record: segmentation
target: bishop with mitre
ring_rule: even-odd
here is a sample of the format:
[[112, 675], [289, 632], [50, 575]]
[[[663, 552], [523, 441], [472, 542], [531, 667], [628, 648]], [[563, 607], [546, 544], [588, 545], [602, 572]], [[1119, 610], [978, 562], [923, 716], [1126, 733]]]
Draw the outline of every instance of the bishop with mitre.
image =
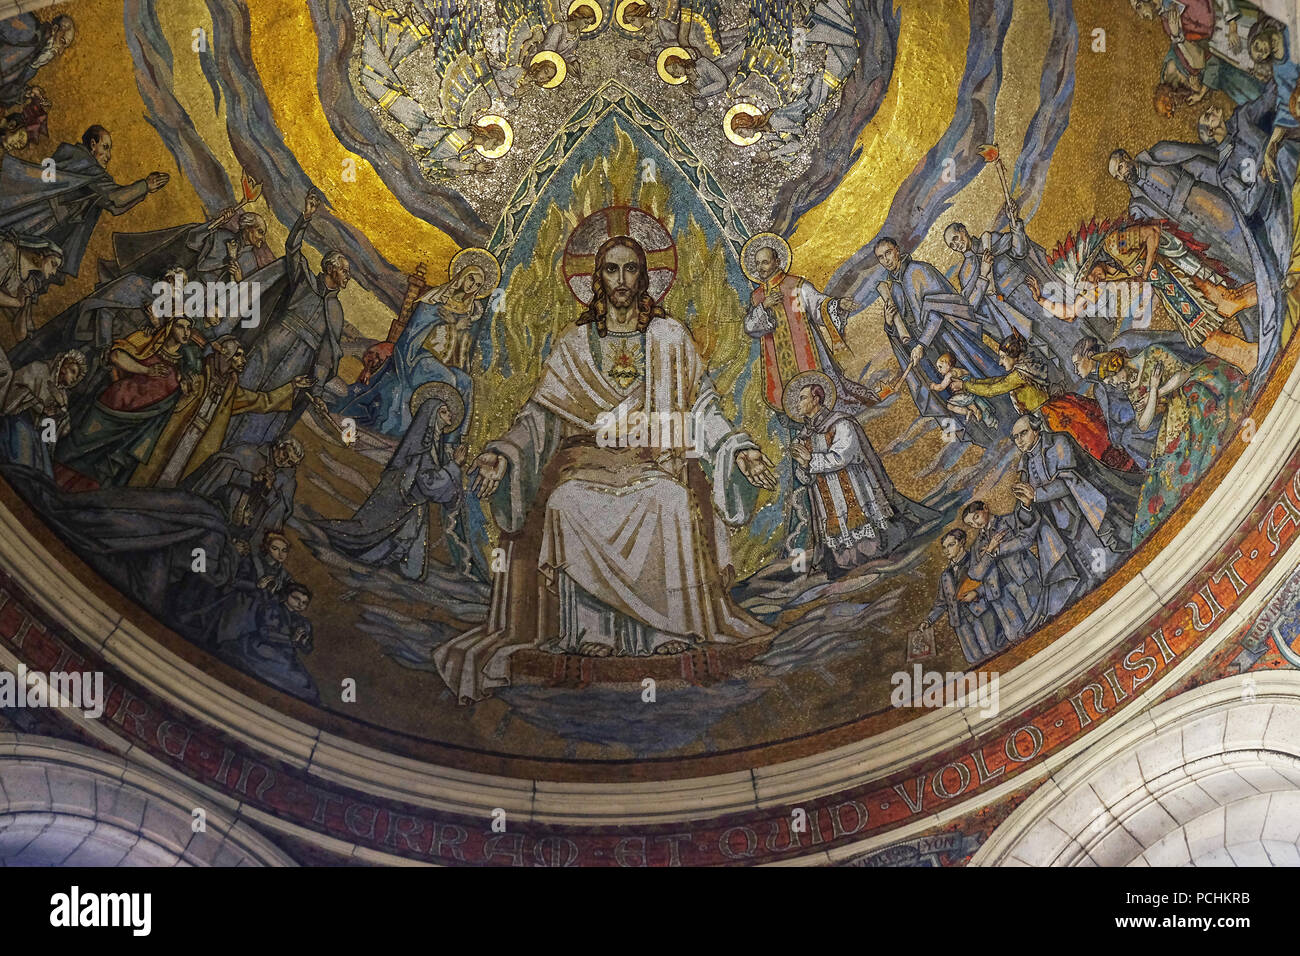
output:
[[[614, 234], [595, 252], [590, 305], [553, 345], [534, 392], [505, 434], [488, 444], [471, 466], [472, 489], [489, 507], [507, 557], [507, 570], [494, 575], [488, 622], [438, 647], [433, 661], [461, 702], [480, 698], [491, 688], [509, 683], [509, 657], [518, 650], [537, 646], [553, 652], [597, 657], [683, 653], [700, 644], [755, 642], [770, 637], [769, 629], [735, 605], [728, 594], [730, 558], [728, 529], [748, 521], [757, 487], [776, 490], [775, 469], [748, 434], [729, 423], [687, 327], [664, 312], [651, 293], [646, 250], [636, 238]], [[609, 422], [642, 422], [632, 434], [610, 441]], [[644, 429], [645, 420], [691, 421], [687, 429]], [[663, 228], [645, 213], [646, 221], [625, 229], [640, 234]]]

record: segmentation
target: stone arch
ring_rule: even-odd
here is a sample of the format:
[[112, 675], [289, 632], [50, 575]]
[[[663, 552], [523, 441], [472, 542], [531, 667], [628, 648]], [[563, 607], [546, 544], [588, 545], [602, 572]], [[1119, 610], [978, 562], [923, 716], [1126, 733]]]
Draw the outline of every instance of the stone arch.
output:
[[1229, 677], [1189, 691], [1152, 709], [1141, 719], [1107, 734], [1051, 777], [996, 830], [972, 860], [972, 865], [1088, 866], [1143, 865], [1178, 866], [1300, 865], [1300, 673], [1286, 671]]
[[[53, 866], [240, 866], [295, 865], [292, 859], [225, 809], [211, 804], [177, 784], [114, 755], [58, 739], [20, 734], [0, 736], [0, 865]], [[196, 807], [205, 811], [204, 830], [196, 833], [192, 826]]]

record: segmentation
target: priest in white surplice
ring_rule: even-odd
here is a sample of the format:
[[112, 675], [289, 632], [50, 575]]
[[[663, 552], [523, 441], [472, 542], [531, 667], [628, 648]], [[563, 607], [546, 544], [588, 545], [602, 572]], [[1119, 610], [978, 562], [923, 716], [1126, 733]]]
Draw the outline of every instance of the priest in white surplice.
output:
[[[776, 489], [775, 469], [753, 440], [727, 420], [687, 328], [663, 312], [650, 295], [646, 253], [636, 240], [620, 235], [605, 242], [595, 256], [592, 304], [554, 344], [534, 393], [503, 436], [489, 443], [473, 464], [473, 491], [489, 505], [507, 555], [507, 571], [495, 575], [487, 624], [439, 646], [433, 659], [445, 681], [463, 703], [509, 682], [509, 655], [528, 647], [591, 656], [677, 654], [703, 643], [740, 643], [768, 639], [770, 630], [736, 606], [728, 594], [731, 573], [728, 528], [747, 522], [758, 487]], [[685, 423], [682, 428], [644, 428], [611, 435], [610, 422], [643, 421], [638, 412], [656, 421]]]
[[824, 569], [831, 580], [837, 579], [870, 560], [887, 556], [908, 542], [920, 528], [939, 520], [942, 514], [899, 494], [858, 420], [838, 408], [831, 378], [814, 369], [796, 376], [787, 384], [783, 401], [790, 417], [805, 423], [791, 449], [797, 480], [808, 488], [812, 508], [815, 551], [814, 566]]

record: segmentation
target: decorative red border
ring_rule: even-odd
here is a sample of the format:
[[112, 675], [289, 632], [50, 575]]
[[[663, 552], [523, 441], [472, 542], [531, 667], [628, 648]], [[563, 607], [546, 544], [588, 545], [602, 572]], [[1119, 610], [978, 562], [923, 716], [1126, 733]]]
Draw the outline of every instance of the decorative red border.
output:
[[[259, 810], [344, 841], [401, 856], [457, 864], [664, 866], [744, 864], [788, 859], [896, 829], [1016, 778], [1111, 718], [1197, 646], [1256, 587], [1300, 530], [1300, 449], [1221, 552], [1159, 614], [1134, 631], [1087, 672], [1035, 706], [1001, 721], [976, 743], [953, 748], [908, 770], [819, 800], [729, 816], [696, 824], [588, 827], [554, 826], [508, 821], [506, 833], [492, 833], [490, 819], [440, 813], [376, 798], [325, 782], [228, 737], [126, 679], [95, 653], [79, 650], [8, 575], [0, 574], [0, 641], [33, 671], [105, 671], [105, 726], [128, 743], [140, 747], [199, 782]], [[806, 813], [806, 830], [791, 832], [796, 808]]]

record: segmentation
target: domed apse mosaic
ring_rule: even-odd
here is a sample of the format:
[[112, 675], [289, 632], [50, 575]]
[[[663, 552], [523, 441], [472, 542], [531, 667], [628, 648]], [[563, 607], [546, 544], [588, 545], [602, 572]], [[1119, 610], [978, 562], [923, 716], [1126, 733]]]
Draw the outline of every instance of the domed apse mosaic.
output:
[[[1165, 548], [1247, 447], [1293, 365], [1298, 273], [1294, 231], [1300, 104], [1288, 25], [1247, 2], [772, 0], [517, 0], [389, 5], [354, 0], [83, 0], [0, 20], [0, 101], [6, 114], [0, 175], [0, 336], [6, 357], [0, 440], [6, 503], [75, 576], [163, 645], [242, 693], [312, 725], [461, 768], [627, 780], [760, 765], [866, 738], [925, 714], [927, 675], [969, 672], [980, 694], [1091, 615]], [[1126, 660], [1118, 678], [1137, 686], [1147, 659]]]

